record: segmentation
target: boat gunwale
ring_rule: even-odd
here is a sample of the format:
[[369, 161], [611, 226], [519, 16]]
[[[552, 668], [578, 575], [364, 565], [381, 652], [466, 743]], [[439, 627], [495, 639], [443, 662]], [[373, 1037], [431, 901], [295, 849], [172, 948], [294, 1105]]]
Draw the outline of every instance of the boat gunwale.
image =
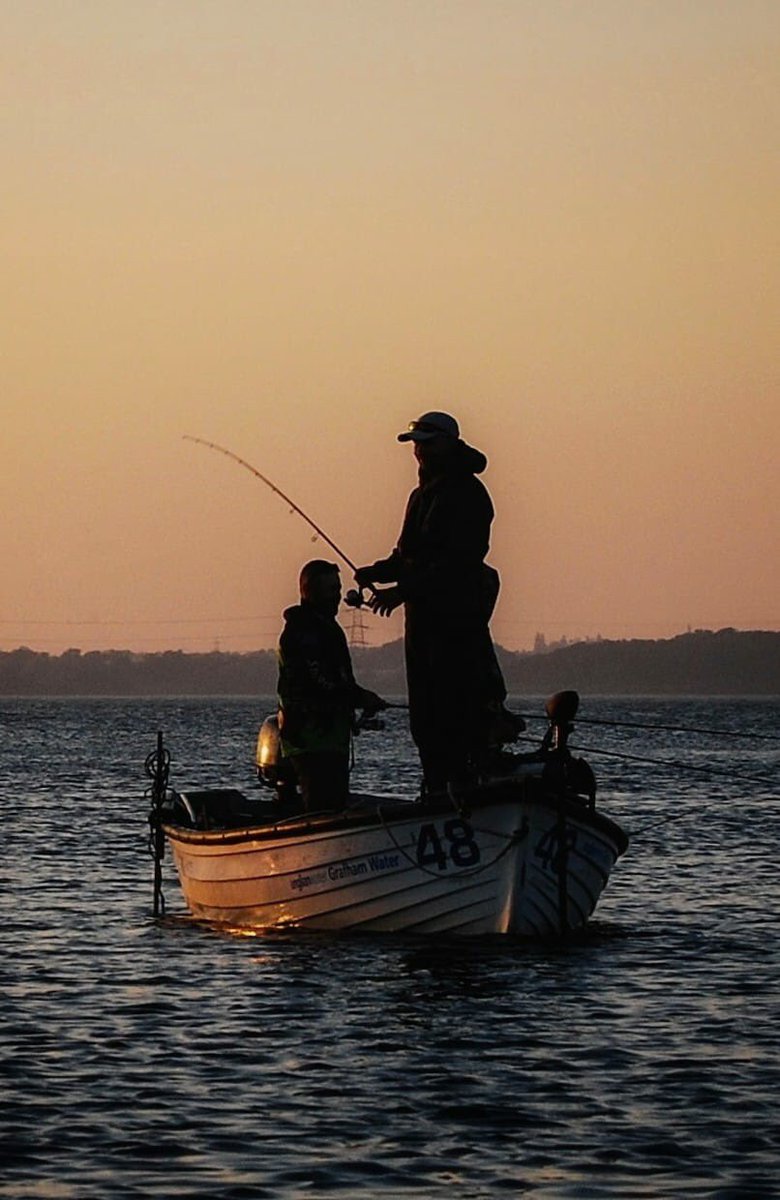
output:
[[[552, 815], [560, 815], [560, 801], [554, 797], [517, 794], [523, 786], [523, 780], [508, 780], [493, 781], [489, 786], [498, 794], [485, 794], [487, 788], [480, 789], [480, 793], [464, 793], [462, 807], [457, 807], [449, 797], [423, 802], [401, 798], [361, 796], [361, 800], [376, 800], [371, 809], [362, 808], [334, 813], [306, 814], [256, 825], [244, 825], [227, 829], [200, 830], [163, 820], [162, 829], [171, 842], [183, 845], [239, 845], [249, 842], [277, 843], [321, 839], [359, 831], [368, 831], [418, 818], [431, 819], [445, 815], [467, 817], [471, 812], [497, 806], [517, 806], [528, 805], [548, 809]], [[562, 814], [567, 818], [574, 818], [607, 836], [615, 843], [617, 857], [622, 856], [628, 848], [629, 836], [614, 820], [583, 802], [564, 797]], [[381, 814], [383, 804], [392, 804], [393, 813]], [[501, 795], [499, 785], [504, 785], [508, 794]]]

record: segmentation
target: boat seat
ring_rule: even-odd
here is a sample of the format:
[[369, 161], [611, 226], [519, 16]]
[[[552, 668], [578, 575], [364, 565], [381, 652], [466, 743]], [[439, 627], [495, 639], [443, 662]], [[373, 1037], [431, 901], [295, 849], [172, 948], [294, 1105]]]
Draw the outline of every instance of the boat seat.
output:
[[205, 830], [214, 829], [233, 829], [255, 824], [261, 824], [271, 819], [271, 806], [268, 801], [250, 798], [237, 789], [225, 788], [181, 792], [182, 799], [193, 816], [196, 828]]

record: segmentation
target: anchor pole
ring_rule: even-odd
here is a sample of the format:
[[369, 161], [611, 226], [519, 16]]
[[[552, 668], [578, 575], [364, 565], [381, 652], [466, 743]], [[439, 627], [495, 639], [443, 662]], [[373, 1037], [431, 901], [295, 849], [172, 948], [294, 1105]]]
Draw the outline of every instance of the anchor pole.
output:
[[165, 847], [165, 837], [162, 825], [162, 808], [166, 797], [170, 760], [170, 756], [163, 742], [163, 733], [160, 729], [157, 734], [157, 749], [146, 760], [146, 774], [152, 778], [151, 794], [152, 806], [149, 814], [150, 834], [150, 849], [154, 862], [153, 901], [153, 915], [157, 917], [164, 914], [165, 904], [162, 889], [162, 865]]
[[569, 932], [568, 909], [568, 855], [567, 832], [565, 809], [565, 797], [562, 790], [558, 797], [557, 827], [558, 847], [558, 889], [559, 931], [561, 938], [565, 937]]
[[559, 936], [564, 939], [569, 932], [568, 871], [569, 850], [566, 811], [568, 748], [568, 738], [573, 728], [570, 720], [575, 714], [580, 699], [575, 692], [560, 693], [548, 702], [548, 716], [550, 720], [549, 747], [551, 752], [559, 760], [560, 770], [558, 781], [556, 809], [557, 813], [556, 831], [558, 847], [556, 856]]

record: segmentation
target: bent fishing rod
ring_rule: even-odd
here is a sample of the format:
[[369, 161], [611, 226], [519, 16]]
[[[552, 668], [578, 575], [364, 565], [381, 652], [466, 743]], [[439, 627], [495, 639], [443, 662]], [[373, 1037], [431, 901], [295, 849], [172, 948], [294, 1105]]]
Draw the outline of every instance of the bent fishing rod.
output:
[[[354, 573], [358, 568], [347, 555], [303, 509], [265, 475], [250, 463], [232, 451], [211, 441], [190, 435], [182, 435], [184, 439], [211, 449], [224, 455], [246, 469], [268, 487], [288, 505], [290, 509], [299, 515]], [[358, 607], [363, 602], [359, 591], [352, 589], [345, 595], [345, 602], [351, 607]]]

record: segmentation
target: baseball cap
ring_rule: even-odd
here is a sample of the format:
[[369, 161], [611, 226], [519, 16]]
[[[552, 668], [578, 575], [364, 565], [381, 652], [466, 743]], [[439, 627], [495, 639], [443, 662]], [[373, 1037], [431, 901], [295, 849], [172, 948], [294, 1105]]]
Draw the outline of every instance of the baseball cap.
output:
[[445, 436], [455, 438], [459, 438], [459, 427], [457, 422], [452, 416], [443, 412], [434, 411], [425, 413], [419, 418], [411, 422], [406, 431], [398, 435], [398, 442], [414, 441], [418, 442], [427, 441], [438, 436]]

